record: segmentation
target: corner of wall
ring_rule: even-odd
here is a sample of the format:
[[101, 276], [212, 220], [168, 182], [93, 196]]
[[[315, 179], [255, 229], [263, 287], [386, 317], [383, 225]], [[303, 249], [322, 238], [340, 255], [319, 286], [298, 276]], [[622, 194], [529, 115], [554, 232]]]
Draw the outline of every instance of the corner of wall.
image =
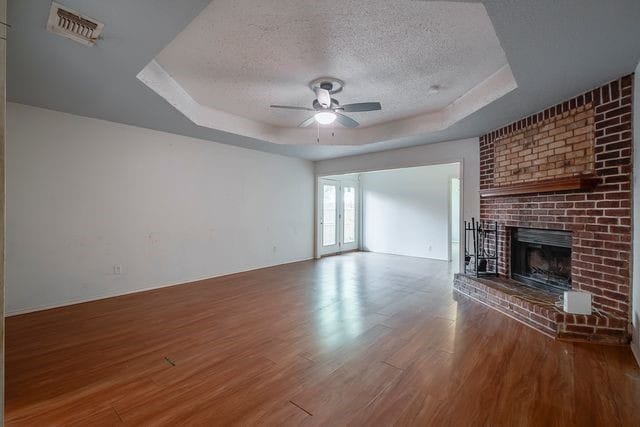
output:
[[636, 262], [640, 257], [640, 62], [635, 71], [634, 80], [633, 119], [633, 179], [632, 183], [633, 187], [633, 216], [632, 220], [633, 228], [632, 287], [631, 297], [632, 301], [632, 337], [631, 348], [640, 367], [640, 262]]

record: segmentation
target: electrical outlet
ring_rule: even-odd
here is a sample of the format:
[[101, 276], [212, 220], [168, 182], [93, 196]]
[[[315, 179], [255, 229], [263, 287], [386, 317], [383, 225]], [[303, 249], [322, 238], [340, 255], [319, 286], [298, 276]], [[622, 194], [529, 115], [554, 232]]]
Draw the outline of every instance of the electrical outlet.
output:
[[113, 274], [116, 275], [121, 275], [122, 273], [122, 266], [120, 264], [117, 264], [113, 265]]

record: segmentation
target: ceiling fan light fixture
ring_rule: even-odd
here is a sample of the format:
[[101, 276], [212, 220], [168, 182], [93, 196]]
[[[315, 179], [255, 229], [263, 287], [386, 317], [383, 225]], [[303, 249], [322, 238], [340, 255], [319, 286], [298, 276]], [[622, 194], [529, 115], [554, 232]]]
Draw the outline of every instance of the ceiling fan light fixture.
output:
[[328, 111], [323, 111], [316, 113], [314, 117], [317, 123], [325, 125], [333, 123], [336, 119], [336, 114], [332, 112]]

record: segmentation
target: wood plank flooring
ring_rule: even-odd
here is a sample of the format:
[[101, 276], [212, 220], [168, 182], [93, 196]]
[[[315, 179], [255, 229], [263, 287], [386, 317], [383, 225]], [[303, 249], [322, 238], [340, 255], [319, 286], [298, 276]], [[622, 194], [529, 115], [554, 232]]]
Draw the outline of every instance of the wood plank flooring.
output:
[[452, 292], [449, 265], [441, 261], [367, 253], [351, 254], [269, 268], [205, 281], [8, 318], [6, 322], [6, 423], [13, 426], [220, 425], [362, 425], [621, 426], [640, 426], [640, 374], [629, 348], [557, 342], [495, 311]]

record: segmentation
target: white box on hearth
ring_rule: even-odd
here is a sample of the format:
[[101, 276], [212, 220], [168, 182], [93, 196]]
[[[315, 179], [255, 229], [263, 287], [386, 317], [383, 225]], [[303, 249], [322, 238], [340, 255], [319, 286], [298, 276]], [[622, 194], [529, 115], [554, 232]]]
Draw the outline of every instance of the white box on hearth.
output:
[[590, 293], [575, 291], [565, 291], [564, 293], [563, 310], [568, 313], [577, 314], [583, 314], [588, 315], [592, 314], [592, 297]]

